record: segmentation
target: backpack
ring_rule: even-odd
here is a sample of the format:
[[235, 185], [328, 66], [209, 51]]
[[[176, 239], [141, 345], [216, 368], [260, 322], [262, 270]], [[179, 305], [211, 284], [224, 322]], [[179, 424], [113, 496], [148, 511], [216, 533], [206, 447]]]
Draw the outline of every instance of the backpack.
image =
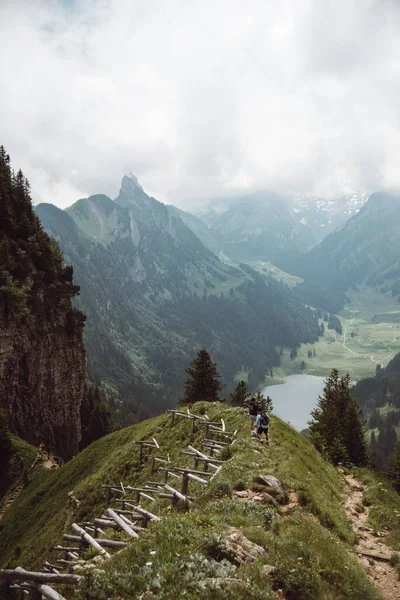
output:
[[270, 419], [269, 415], [266, 414], [261, 416], [260, 425], [260, 426], [264, 427], [268, 427], [270, 423]]

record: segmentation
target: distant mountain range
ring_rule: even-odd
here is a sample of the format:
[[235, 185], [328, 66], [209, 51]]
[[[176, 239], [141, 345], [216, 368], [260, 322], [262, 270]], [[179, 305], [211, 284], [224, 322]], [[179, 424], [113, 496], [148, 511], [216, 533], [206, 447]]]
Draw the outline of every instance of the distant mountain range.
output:
[[114, 201], [104, 195], [95, 195], [78, 201], [65, 211], [48, 204], [40, 204], [36, 210], [44, 226], [60, 243], [66, 261], [74, 266], [75, 279], [82, 287], [78, 303], [87, 315], [86, 341], [89, 373], [93, 380], [101, 382], [109, 397], [114, 398], [121, 422], [130, 421], [132, 417], [141, 418], [159, 412], [179, 399], [185, 377], [184, 369], [199, 348], [204, 347], [210, 350], [222, 373], [228, 392], [237, 371], [249, 371], [249, 383], [253, 388], [262, 381], [266, 373], [279, 363], [278, 346], [296, 347], [302, 342], [313, 342], [319, 334], [317, 318], [312, 310], [307, 308], [281, 283], [258, 274], [245, 264], [236, 267], [223, 263], [192, 231], [197, 227], [199, 235], [206, 237], [205, 225], [196, 218], [161, 203], [146, 194], [135, 178], [124, 176], [118, 198]]
[[288, 255], [279, 262], [279, 267], [306, 280], [298, 287], [306, 293], [302, 299], [314, 306], [331, 304], [329, 308], [334, 312], [340, 309], [346, 290], [361, 283], [378, 286], [385, 292], [391, 291], [394, 296], [400, 295], [400, 196], [381, 192], [372, 194], [356, 215], [350, 218], [345, 225], [329, 235], [306, 255]]
[[[181, 211], [183, 220], [209, 248], [220, 251], [236, 260], [250, 260], [273, 261], [288, 253], [297, 252], [306, 253], [330, 233], [342, 225], [361, 208], [368, 198], [368, 194], [360, 193], [329, 200], [312, 196], [292, 197], [263, 192], [257, 192], [241, 197], [221, 198], [215, 200], [197, 213], [198, 219]], [[205, 229], [199, 220], [209, 226]]]
[[319, 243], [329, 234], [346, 223], [346, 221], [358, 212], [370, 196], [366, 193], [357, 193], [330, 200], [312, 196], [297, 197], [292, 200], [291, 211], [303, 224], [308, 226], [312, 231], [316, 242]]

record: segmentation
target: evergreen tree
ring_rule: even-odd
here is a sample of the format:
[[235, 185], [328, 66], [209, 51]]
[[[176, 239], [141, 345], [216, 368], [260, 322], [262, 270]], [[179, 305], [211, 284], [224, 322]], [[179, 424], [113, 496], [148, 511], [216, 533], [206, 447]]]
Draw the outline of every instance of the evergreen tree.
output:
[[395, 489], [400, 493], [400, 440], [397, 444], [396, 449], [392, 456], [390, 460], [388, 472], [389, 477]]
[[259, 388], [256, 393], [254, 398], [257, 406], [260, 409], [265, 412], [271, 412], [273, 409], [272, 399], [268, 396], [265, 399], [265, 397]]
[[248, 390], [247, 383], [241, 379], [237, 383], [234, 389], [230, 395], [231, 403], [232, 406], [245, 406], [246, 401], [250, 394]]
[[112, 412], [105, 397], [100, 388], [88, 382], [85, 386], [83, 398], [80, 411], [81, 419], [82, 436], [80, 444], [80, 449], [82, 450], [94, 441], [106, 435], [112, 431], [113, 425]]
[[181, 401], [182, 404], [191, 404], [198, 401], [207, 401], [211, 402], [220, 401], [219, 392], [224, 388], [223, 384], [219, 381], [220, 375], [215, 364], [212, 360], [207, 350], [201, 349], [198, 354], [191, 362], [189, 367], [184, 370], [189, 376], [185, 383], [184, 395]]
[[367, 453], [360, 410], [350, 393], [350, 378], [348, 374], [339, 378], [339, 372], [334, 368], [326, 381], [324, 390], [316, 408], [311, 413], [313, 420], [309, 423], [311, 438], [318, 450], [324, 454], [335, 464], [342, 462], [350, 462], [356, 465], [364, 465], [367, 461]]

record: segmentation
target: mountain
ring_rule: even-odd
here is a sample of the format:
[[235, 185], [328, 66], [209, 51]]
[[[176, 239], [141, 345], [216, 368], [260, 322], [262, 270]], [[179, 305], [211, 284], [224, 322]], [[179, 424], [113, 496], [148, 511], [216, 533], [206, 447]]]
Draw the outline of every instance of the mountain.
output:
[[284, 198], [267, 192], [257, 192], [239, 199], [232, 200], [226, 199], [228, 208], [219, 214], [212, 213], [211, 226], [211, 231], [220, 242], [223, 252], [228, 256], [238, 261], [255, 260], [267, 261], [273, 259], [282, 252], [295, 251], [307, 251], [314, 245], [315, 241], [311, 229], [302, 223], [291, 211], [290, 203]]
[[252, 388], [258, 385], [273, 366], [279, 363], [278, 346], [296, 347], [303, 341], [314, 341], [320, 332], [314, 312], [303, 306], [283, 284], [259, 275], [246, 265], [236, 268], [221, 262], [179, 218], [174, 217], [165, 205], [146, 195], [135, 179], [124, 177], [119, 196], [114, 201], [101, 194], [79, 200], [66, 211], [44, 204], [37, 206], [37, 212], [44, 226], [59, 242], [67, 260], [73, 264], [77, 281], [82, 288], [76, 305], [84, 309], [88, 317], [85, 338], [88, 351], [88, 371], [92, 381], [101, 382], [109, 397], [115, 400], [121, 423], [131, 419], [133, 414], [139, 419], [154, 414], [177, 402], [185, 376], [184, 370], [198, 349], [205, 347], [211, 352], [230, 390], [237, 372], [247, 370]]
[[298, 286], [297, 292], [303, 291], [303, 300], [315, 306], [321, 306], [336, 313], [343, 306], [345, 290], [362, 283], [380, 287], [383, 292], [391, 291], [394, 296], [400, 295], [400, 197], [392, 194], [380, 192], [372, 194], [357, 214], [350, 218], [345, 225], [325, 238], [319, 245], [315, 247], [306, 255], [292, 254], [280, 259], [276, 262], [280, 268], [303, 278], [306, 281]]
[[323, 198], [312, 196], [297, 197], [292, 200], [291, 207], [291, 212], [300, 222], [309, 227], [312, 231], [316, 242], [321, 242], [326, 236], [345, 224], [348, 219], [357, 213], [368, 199], [368, 194], [364, 193], [354, 193], [354, 194], [328, 200]]
[[85, 353], [83, 338], [84, 315], [72, 306], [71, 300], [80, 289], [73, 283], [73, 269], [63, 265], [63, 257], [57, 244], [44, 231], [32, 208], [28, 183], [20, 170], [16, 176], [11, 170], [9, 157], [0, 146], [0, 408], [4, 409], [11, 431], [36, 446], [42, 441], [56, 453], [67, 459], [78, 452], [81, 435], [80, 408], [83, 396], [86, 368]]
[[172, 216], [181, 219], [184, 224], [198, 237], [207, 248], [217, 255], [221, 252], [222, 246], [217, 234], [207, 225], [207, 223], [200, 218], [188, 212], [182, 210], [172, 205], [168, 205], [167, 208]]

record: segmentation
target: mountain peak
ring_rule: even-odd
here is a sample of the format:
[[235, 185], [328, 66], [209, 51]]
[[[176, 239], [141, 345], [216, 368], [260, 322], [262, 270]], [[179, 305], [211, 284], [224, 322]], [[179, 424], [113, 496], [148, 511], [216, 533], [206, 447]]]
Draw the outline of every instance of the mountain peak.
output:
[[126, 175], [122, 178], [120, 191], [118, 201], [122, 205], [135, 204], [139, 201], [147, 200], [148, 198], [147, 194], [144, 192], [143, 188], [139, 183], [137, 177], [132, 174]]
[[131, 192], [135, 190], [141, 190], [139, 191], [144, 192], [143, 188], [138, 181], [137, 177], [132, 174], [128, 174], [130, 175], [126, 175], [122, 178], [121, 185], [121, 191], [126, 192]]

